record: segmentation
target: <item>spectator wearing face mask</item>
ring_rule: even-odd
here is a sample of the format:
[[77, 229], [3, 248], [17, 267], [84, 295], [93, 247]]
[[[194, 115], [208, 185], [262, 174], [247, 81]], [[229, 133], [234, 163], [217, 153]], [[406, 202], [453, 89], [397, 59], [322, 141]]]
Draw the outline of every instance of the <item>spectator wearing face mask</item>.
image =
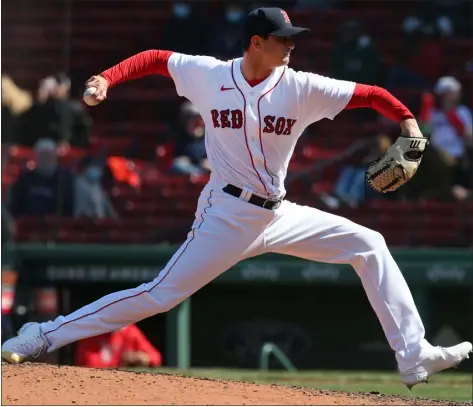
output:
[[103, 172], [103, 167], [98, 161], [89, 157], [84, 160], [84, 169], [81, 175], [77, 177], [75, 188], [75, 194], [74, 217], [85, 217], [94, 219], [113, 218], [117, 217], [116, 213], [111, 203], [107, 193], [102, 186]]
[[205, 128], [203, 120], [199, 112], [191, 102], [186, 102], [181, 106], [181, 110], [177, 129], [173, 129], [174, 137], [176, 141], [175, 152], [175, 158], [171, 170], [172, 173], [187, 174], [194, 174], [199, 175], [211, 171], [207, 159], [205, 143]]
[[241, 33], [243, 29], [244, 22], [247, 12], [242, 3], [230, 1], [225, 7], [221, 16], [212, 27], [213, 35], [212, 33], [210, 44], [210, 54], [215, 57], [221, 59], [226, 60], [234, 58], [241, 54]]
[[63, 167], [58, 164], [57, 150], [57, 144], [51, 139], [41, 139], [35, 144], [34, 149], [36, 156], [36, 166], [32, 169], [26, 169], [21, 172], [11, 191], [11, 199], [9, 205], [10, 211], [14, 217], [25, 215], [47, 215], [72, 216], [73, 211], [74, 193], [73, 187], [75, 178], [73, 173], [68, 169]]
[[[162, 49], [171, 49], [177, 52], [193, 55], [205, 53], [204, 45], [206, 42], [203, 37], [204, 33], [204, 26], [200, 16], [197, 15], [191, 3], [183, 1], [177, 1], [173, 3], [172, 14], [166, 22], [163, 30], [162, 45]], [[191, 31], [192, 35], [187, 34]]]

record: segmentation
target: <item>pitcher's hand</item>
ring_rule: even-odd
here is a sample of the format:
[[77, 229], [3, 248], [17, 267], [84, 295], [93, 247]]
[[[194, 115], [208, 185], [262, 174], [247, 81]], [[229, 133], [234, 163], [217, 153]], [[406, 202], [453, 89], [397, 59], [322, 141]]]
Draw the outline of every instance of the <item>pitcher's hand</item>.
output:
[[99, 75], [95, 75], [86, 81], [85, 85], [86, 89], [91, 87], [95, 87], [96, 88], [96, 92], [94, 93], [93, 97], [97, 103], [99, 103], [106, 99], [107, 95], [107, 91], [109, 86], [108, 80], [103, 77]]

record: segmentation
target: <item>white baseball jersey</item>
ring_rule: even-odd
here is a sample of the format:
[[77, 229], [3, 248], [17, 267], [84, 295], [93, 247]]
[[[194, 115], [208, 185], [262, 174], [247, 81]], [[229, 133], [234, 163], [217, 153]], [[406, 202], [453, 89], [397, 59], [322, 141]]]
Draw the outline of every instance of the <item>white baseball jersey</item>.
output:
[[242, 58], [224, 62], [212, 57], [202, 56], [191, 56], [173, 52], [168, 62], [168, 70], [175, 83], [178, 94], [190, 100], [199, 110], [205, 122], [206, 128], [206, 146], [208, 158], [212, 169], [212, 176], [264, 197], [279, 198], [285, 195], [284, 181], [287, 173], [287, 168], [297, 141], [304, 129], [312, 123], [325, 118], [333, 119], [349, 103], [356, 83], [329, 78], [311, 73], [296, 71], [287, 67], [280, 67], [274, 70], [272, 74], [257, 86], [250, 86], [241, 73]]

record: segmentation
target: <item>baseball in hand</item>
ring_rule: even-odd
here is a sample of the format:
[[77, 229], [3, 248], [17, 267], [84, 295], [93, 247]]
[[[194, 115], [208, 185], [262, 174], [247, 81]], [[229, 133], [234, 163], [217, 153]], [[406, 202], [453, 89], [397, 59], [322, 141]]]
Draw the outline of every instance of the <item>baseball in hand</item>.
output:
[[83, 98], [83, 99], [87, 105], [92, 106], [94, 106], [98, 104], [99, 102], [94, 96], [97, 89], [96, 87], [89, 87], [89, 89], [88, 87], [84, 93]]

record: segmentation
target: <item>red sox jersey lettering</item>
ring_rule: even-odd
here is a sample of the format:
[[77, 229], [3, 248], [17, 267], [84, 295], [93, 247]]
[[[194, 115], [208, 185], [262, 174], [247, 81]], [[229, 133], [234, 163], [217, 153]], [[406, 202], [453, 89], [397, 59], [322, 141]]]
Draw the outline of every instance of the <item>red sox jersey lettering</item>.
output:
[[212, 109], [211, 114], [214, 129], [220, 127], [225, 128], [240, 129], [243, 124], [243, 115], [242, 111], [238, 109], [232, 110], [228, 109], [220, 111], [216, 109]]
[[[232, 110], [228, 109], [224, 110], [211, 109], [211, 114], [213, 126], [215, 128], [224, 128], [241, 129], [243, 122], [243, 115], [242, 111], [238, 109]], [[264, 133], [273, 133], [277, 135], [291, 135], [291, 131], [296, 121], [295, 119], [288, 119], [281, 117], [276, 118], [275, 116], [268, 115], [264, 117], [264, 122], [265, 126], [263, 130]]]
[[264, 119], [265, 126], [262, 133], [274, 133], [277, 135], [291, 135], [292, 126], [293, 127], [297, 120], [295, 119], [287, 119], [283, 117], [279, 117], [271, 116], [267, 115]]

